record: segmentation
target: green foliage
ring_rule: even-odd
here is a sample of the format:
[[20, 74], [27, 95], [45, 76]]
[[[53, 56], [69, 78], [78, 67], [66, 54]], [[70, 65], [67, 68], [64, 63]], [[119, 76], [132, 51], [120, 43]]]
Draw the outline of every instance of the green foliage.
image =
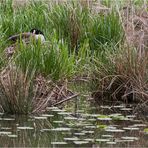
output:
[[116, 12], [112, 11], [112, 12], [105, 16], [103, 15], [98, 15], [94, 17], [93, 16], [92, 22], [93, 20], [92, 27], [90, 33], [90, 45], [92, 50], [94, 50], [99, 49], [102, 45], [115, 46], [120, 43], [123, 39], [123, 29], [120, 21], [119, 18], [118, 14]]
[[[118, 49], [118, 44], [122, 42], [123, 36], [123, 30], [118, 16], [115, 10], [110, 13], [104, 15], [100, 14], [92, 14], [91, 9], [83, 7], [77, 2], [62, 3], [58, 5], [52, 3], [48, 4], [44, 2], [40, 1], [32, 1], [24, 7], [18, 8], [13, 9], [12, 4], [12, 0], [8, 0], [5, 4], [0, 4], [1, 9], [0, 10], [0, 35], [1, 33], [0, 42], [0, 67], [1, 69], [7, 65], [12, 62], [14, 67], [18, 70], [14, 73], [15, 77], [12, 78], [12, 82], [8, 84], [17, 90], [20, 86], [19, 94], [16, 96], [12, 93], [13, 94], [4, 97], [8, 98], [4, 105], [8, 105], [12, 106], [11, 110], [15, 112], [16, 106], [9, 102], [13, 97], [15, 101], [19, 101], [21, 97], [27, 99], [23, 100], [20, 106], [25, 103], [24, 101], [28, 99], [34, 95], [30, 94], [24, 97], [23, 93], [20, 93], [27, 89], [31, 94], [32, 92], [32, 82], [32, 78], [28, 78], [27, 83], [29, 80], [29, 85], [22, 84], [25, 78], [19, 78], [19, 73], [25, 74], [25, 76], [27, 72], [27, 77], [33, 73], [35, 76], [39, 74], [43, 76], [48, 76], [54, 80], [57, 80], [66, 78], [70, 78], [77, 75], [89, 75], [93, 69], [94, 70], [98, 69], [97, 61], [99, 60], [103, 63], [107, 64], [109, 60], [105, 57], [109, 53], [113, 53], [114, 49]], [[6, 59], [5, 55], [4, 57], [5, 48], [12, 44], [7, 42], [7, 38], [12, 35], [30, 31], [33, 28], [37, 28], [43, 31], [44, 34], [47, 41], [42, 45], [40, 41], [36, 42], [32, 40], [29, 44], [26, 44], [22, 41], [18, 41], [16, 44], [16, 50], [11, 60]], [[27, 111], [20, 111], [23, 112], [27, 112], [31, 110], [29, 107], [29, 110], [25, 109]], [[25, 87], [21, 89], [20, 85]], [[0, 91], [6, 90], [2, 88]], [[6, 93], [2, 94], [9, 94], [9, 91]], [[16, 80], [19, 85], [16, 85]], [[18, 77], [18, 81], [15, 79]], [[11, 90], [9, 86], [8, 89]], [[109, 68], [112, 69], [112, 66]]]
[[27, 69], [30, 71], [32, 71], [32, 69], [35, 69], [37, 73], [40, 73], [46, 76], [50, 76], [54, 79], [59, 79], [63, 77], [68, 77], [72, 74], [74, 70], [75, 60], [75, 55], [73, 54], [69, 54], [67, 45], [62, 41], [58, 41], [56, 38], [56, 36], [53, 36], [52, 40], [50, 42], [50, 46], [49, 43], [41, 44], [40, 40], [38, 43], [34, 42], [32, 42], [32, 44], [25, 46], [22, 42], [18, 43], [17, 47], [18, 47], [15, 59], [17, 65], [23, 69], [23, 71], [26, 71]]

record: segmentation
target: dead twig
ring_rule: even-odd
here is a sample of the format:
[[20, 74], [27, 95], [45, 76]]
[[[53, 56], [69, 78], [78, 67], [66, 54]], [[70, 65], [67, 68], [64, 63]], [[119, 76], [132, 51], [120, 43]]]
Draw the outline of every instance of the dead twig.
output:
[[52, 105], [52, 106], [56, 106], [61, 104], [72, 99], [77, 97], [79, 94], [78, 92], [77, 94], [75, 94], [66, 98], [66, 99], [60, 101]]

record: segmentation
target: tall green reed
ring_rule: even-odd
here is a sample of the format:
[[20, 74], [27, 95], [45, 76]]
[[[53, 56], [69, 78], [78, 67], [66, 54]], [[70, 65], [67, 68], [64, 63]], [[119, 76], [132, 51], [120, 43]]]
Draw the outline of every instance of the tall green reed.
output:
[[49, 76], [53, 78], [54, 79], [59, 79], [63, 77], [67, 77], [71, 75], [72, 74], [74, 70], [75, 60], [75, 55], [71, 53], [69, 56], [69, 53], [68, 48], [66, 42], [65, 44], [63, 40], [59, 41], [56, 39], [56, 36], [52, 36], [54, 37], [50, 40], [50, 43], [46, 42], [45, 44], [41, 44], [41, 42], [40, 41], [36, 42], [33, 42], [27, 46], [22, 43], [18, 43], [18, 47], [17, 51], [16, 56], [14, 59], [17, 65], [23, 69], [23, 71], [27, 71], [25, 70], [28, 69], [31, 71], [33, 69], [35, 69], [37, 73], [40, 73], [46, 76]]

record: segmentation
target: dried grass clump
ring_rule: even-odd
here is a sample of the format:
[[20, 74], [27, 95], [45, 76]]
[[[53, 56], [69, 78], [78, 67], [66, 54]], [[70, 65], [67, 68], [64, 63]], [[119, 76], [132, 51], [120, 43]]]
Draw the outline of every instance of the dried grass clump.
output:
[[[114, 99], [112, 100], [123, 101], [129, 103], [147, 103], [148, 99], [148, 83], [147, 79], [148, 73], [148, 54], [143, 57], [141, 57], [136, 49], [126, 49], [126, 51], [122, 51], [120, 54], [109, 56], [109, 61], [106, 65], [100, 66], [98, 71], [100, 71], [100, 77], [97, 81], [98, 86], [96, 91], [92, 94], [96, 101], [98, 102], [100, 98], [104, 99], [105, 97], [110, 98]], [[98, 74], [94, 76], [97, 77]], [[112, 69], [112, 72], [109, 70]]]
[[2, 110], [7, 113], [16, 114], [40, 113], [45, 111], [47, 106], [51, 106], [58, 105], [68, 100], [77, 96], [67, 89], [67, 87], [66, 83], [64, 83], [58, 82], [60, 83], [56, 85], [50, 80], [48, 80], [41, 76], [36, 77], [34, 72], [30, 73], [25, 72], [25, 74], [20, 71], [20, 69], [17, 69], [11, 66], [8, 67], [1, 71], [0, 76], [0, 102]]
[[148, 48], [148, 15], [147, 8], [146, 4], [141, 8], [136, 8], [132, 5], [130, 5], [124, 8], [121, 12], [122, 20], [124, 28], [127, 41], [127, 43], [131, 46], [133, 46], [137, 48], [139, 52], [140, 55], [143, 56]]

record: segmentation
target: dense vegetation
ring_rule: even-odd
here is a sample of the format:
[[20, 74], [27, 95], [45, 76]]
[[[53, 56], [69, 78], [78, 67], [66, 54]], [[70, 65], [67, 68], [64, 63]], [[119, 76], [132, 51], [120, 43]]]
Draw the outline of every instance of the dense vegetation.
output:
[[[62, 83], [68, 80], [68, 81], [76, 77], [82, 77], [89, 78], [93, 89], [95, 98], [100, 99], [100, 91], [102, 95], [101, 98], [107, 94], [108, 98], [112, 96], [117, 99], [123, 98], [130, 95], [130, 98], [139, 98], [145, 101], [147, 97], [147, 57], [137, 60], [138, 54], [137, 50], [131, 47], [127, 47], [125, 44], [125, 34], [119, 10], [119, 8], [114, 7], [103, 12], [97, 13], [91, 9], [82, 5], [78, 2], [61, 3], [57, 5], [53, 3], [47, 4], [41, 1], [31, 3], [24, 7], [13, 9], [11, 0], [0, 4], [0, 32], [1, 36], [0, 41], [0, 54], [1, 52], [0, 60], [1, 76], [0, 85], [0, 101], [4, 111], [14, 113], [26, 113], [31, 112], [37, 108], [40, 103], [35, 103], [34, 100], [36, 100], [38, 91], [34, 81], [40, 76], [44, 78], [53, 82], [48, 84], [49, 87], [54, 84]], [[6, 40], [11, 35], [29, 31], [33, 28], [37, 28], [43, 31], [47, 41], [43, 45], [40, 42], [36, 43], [33, 42], [26, 46], [22, 41], [18, 41], [16, 47], [16, 51], [11, 59], [7, 59], [4, 49], [11, 44]], [[45, 95], [44, 98], [43, 106], [47, 107], [48, 97], [45, 102]], [[103, 4], [109, 5], [107, 2]]]

